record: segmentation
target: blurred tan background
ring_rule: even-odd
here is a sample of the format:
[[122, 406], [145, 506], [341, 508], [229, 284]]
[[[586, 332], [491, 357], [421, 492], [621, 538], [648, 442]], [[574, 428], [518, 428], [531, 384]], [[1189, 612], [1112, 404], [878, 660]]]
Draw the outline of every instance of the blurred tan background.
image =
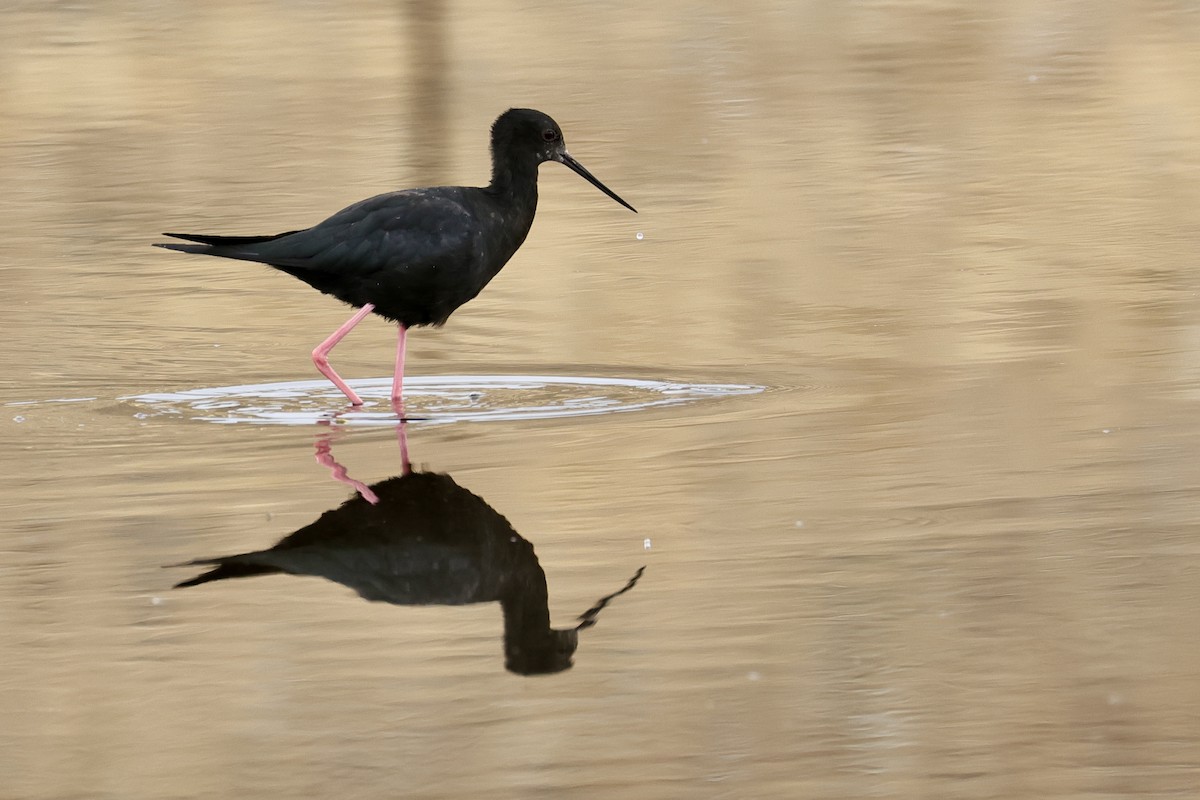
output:
[[[16, 4], [0, 10], [1, 403], [0, 465], [7, 532], [0, 540], [0, 798], [353, 797], [920, 797], [987, 798], [1191, 797], [1200, 779], [1200, 690], [1198, 686], [1200, 439], [1200, 234], [1200, 8], [1189, 2], [901, 3], [182, 3]], [[484, 497], [536, 546], [557, 620], [564, 624], [646, 562], [646, 578], [585, 633], [573, 671], [531, 682], [502, 672], [497, 608], [401, 609], [369, 605], [335, 585], [283, 577], [172, 593], [161, 564], [267, 546], [346, 498], [311, 459], [314, 432], [135, 418], [125, 394], [313, 378], [307, 352], [348, 315], [337, 303], [269, 270], [163, 253], [148, 246], [162, 230], [257, 234], [301, 228], [358, 199], [402, 186], [486, 181], [490, 122], [508, 106], [536, 106], [562, 123], [572, 154], [642, 212], [635, 218], [556, 164], [542, 169], [540, 213], [526, 245], [487, 290], [440, 329], [409, 338], [412, 374], [598, 375], [764, 384], [765, 394], [669, 411], [521, 424], [413, 428], [414, 457]], [[362, 325], [335, 353], [339, 371], [357, 377], [386, 375], [394, 335], [379, 321]], [[369, 483], [399, 471], [390, 431], [352, 432], [334, 451]]]

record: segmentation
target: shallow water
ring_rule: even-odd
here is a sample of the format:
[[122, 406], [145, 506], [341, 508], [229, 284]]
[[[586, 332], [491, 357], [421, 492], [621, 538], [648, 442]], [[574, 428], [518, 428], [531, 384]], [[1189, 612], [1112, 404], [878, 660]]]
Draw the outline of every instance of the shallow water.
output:
[[298, 425], [320, 424], [396, 426], [401, 420], [433, 424], [554, 419], [630, 412], [763, 392], [765, 387], [739, 384], [697, 384], [629, 379], [550, 376], [471, 376], [413, 378], [404, 383], [401, 407], [392, 401], [393, 378], [357, 380], [348, 383], [363, 401], [358, 407], [349, 405], [346, 396], [328, 380], [208, 388], [125, 397], [120, 400], [144, 409], [133, 414], [140, 419], [178, 414], [197, 420], [229, 424], [240, 423]]
[[[1200, 537], [1200, 304], [1199, 15], [1185, 4], [775, 3], [752, 7], [595, 4], [414, 6], [250, 3], [26, 6], [0, 10], [0, 263], [4, 274], [0, 552], [0, 798], [330, 797], [1191, 797], [1200, 783]], [[538, 106], [562, 122], [573, 155], [642, 212], [635, 217], [556, 164], [542, 168], [540, 214], [527, 243], [501, 275], [443, 329], [414, 331], [408, 361], [418, 413], [404, 443], [416, 474], [441, 475], [450, 501], [392, 500], [405, 458], [386, 404], [348, 414], [312, 371], [307, 353], [350, 312], [281, 274], [151, 249], [161, 229], [263, 234], [311, 223], [353, 200], [403, 185], [484, 180], [487, 125], [508, 105]], [[571, 669], [530, 677], [508, 668], [501, 604], [367, 602], [344, 580], [274, 575], [171, 589], [203, 569], [163, 566], [265, 549], [320, 519], [368, 518], [338, 530], [387, 529], [397, 507], [433, 530], [478, 536], [451, 553], [405, 539], [365, 563], [401, 564], [410, 582], [478, 598], [499, 574], [546, 592], [521, 606], [561, 630], [646, 570], [579, 632]], [[335, 366], [357, 386], [385, 390], [394, 333], [367, 321], [333, 352]], [[664, 393], [681, 386], [747, 388], [698, 398]], [[509, 541], [521, 558], [483, 557]]]

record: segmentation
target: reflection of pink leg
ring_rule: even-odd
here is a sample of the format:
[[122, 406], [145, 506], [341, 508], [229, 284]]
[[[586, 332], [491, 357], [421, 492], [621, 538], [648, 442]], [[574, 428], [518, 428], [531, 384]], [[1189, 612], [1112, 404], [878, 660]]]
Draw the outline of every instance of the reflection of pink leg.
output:
[[402, 411], [401, 413], [401, 421], [397, 428], [397, 436], [401, 454], [402, 462], [402, 475], [408, 475], [411, 471], [408, 451], [407, 440], [406, 422], [403, 421]]
[[362, 405], [362, 400], [333, 369], [328, 363], [328, 353], [364, 318], [373, 311], [375, 305], [367, 303], [344, 324], [336, 330], [325, 340], [312, 351], [312, 358], [317, 370], [329, 380], [341, 391], [347, 396], [353, 405]]
[[405, 357], [406, 339], [406, 328], [403, 324], [399, 324], [398, 340], [397, 345], [396, 358], [391, 398], [394, 402], [394, 405], [400, 401], [402, 397], [403, 378]]
[[331, 452], [332, 437], [328, 435], [321, 435], [315, 444], [316, 450], [315, 457], [317, 462], [330, 469], [332, 476], [337, 480], [351, 486], [368, 502], [374, 505], [379, 502], [379, 498], [369, 486], [349, 476], [346, 468], [334, 459]]

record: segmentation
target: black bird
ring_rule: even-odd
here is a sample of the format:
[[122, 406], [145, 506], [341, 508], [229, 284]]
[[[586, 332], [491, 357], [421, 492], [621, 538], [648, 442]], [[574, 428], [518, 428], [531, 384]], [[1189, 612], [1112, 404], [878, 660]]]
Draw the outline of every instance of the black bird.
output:
[[581, 615], [573, 628], [551, 628], [546, 577], [530, 542], [519, 535], [502, 515], [449, 476], [428, 472], [408, 472], [369, 486], [369, 495], [356, 496], [265, 550], [188, 562], [180, 566], [206, 566], [210, 570], [178, 584], [177, 589], [226, 579], [278, 574], [322, 577], [351, 588], [366, 600], [401, 605], [456, 605], [499, 602], [503, 614], [505, 667], [519, 674], [557, 673], [572, 666], [579, 631], [594, 625], [600, 612], [615, 598], [633, 588], [645, 567], [639, 569], [623, 588], [601, 599]]
[[266, 263], [360, 310], [312, 351], [315, 367], [357, 406], [363, 401], [329, 365], [328, 354], [365, 316], [373, 312], [398, 324], [399, 334], [392, 392], [393, 403], [401, 400], [406, 332], [411, 326], [442, 325], [459, 306], [474, 298], [503, 267], [524, 241], [536, 214], [538, 165], [549, 160], [563, 163], [626, 208], [637, 211], [598, 180], [567, 152], [560, 127], [550, 116], [532, 109], [509, 109], [496, 120], [491, 130], [492, 180], [486, 188], [450, 186], [403, 190], [380, 195], [351, 205], [311, 228], [267, 236], [226, 236], [168, 233], [163, 234], [198, 244], [157, 243], [166, 249]]

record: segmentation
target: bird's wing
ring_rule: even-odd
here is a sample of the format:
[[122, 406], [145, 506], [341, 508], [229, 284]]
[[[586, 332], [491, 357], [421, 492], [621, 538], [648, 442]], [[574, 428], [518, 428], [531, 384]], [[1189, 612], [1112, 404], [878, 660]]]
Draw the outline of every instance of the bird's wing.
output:
[[468, 208], [451, 189], [396, 191], [359, 202], [337, 213], [314, 227], [259, 243], [245, 245], [246, 257], [294, 270], [365, 274], [392, 269], [418, 269], [424, 266], [445, 266], [468, 259], [475, 242], [476, 228]]

